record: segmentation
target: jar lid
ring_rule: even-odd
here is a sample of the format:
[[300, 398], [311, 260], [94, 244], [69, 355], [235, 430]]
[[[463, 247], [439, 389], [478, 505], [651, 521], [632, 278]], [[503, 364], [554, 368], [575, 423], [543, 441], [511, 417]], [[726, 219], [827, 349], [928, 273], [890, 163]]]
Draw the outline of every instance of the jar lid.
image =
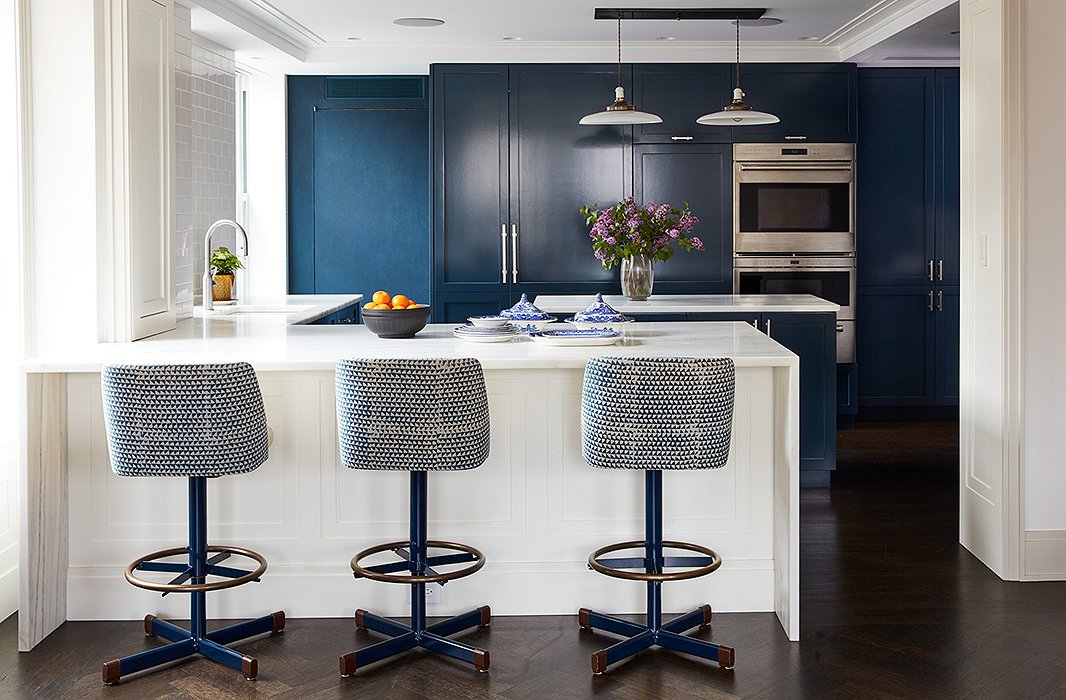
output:
[[592, 304], [574, 315], [574, 320], [580, 322], [598, 322], [605, 323], [626, 321], [626, 317], [614, 309], [603, 300], [601, 293], [597, 293]]
[[510, 308], [500, 312], [500, 315], [516, 320], [527, 320], [531, 321], [546, 320], [552, 317], [538, 308], [528, 300], [527, 296], [524, 292], [521, 296], [520, 301]]

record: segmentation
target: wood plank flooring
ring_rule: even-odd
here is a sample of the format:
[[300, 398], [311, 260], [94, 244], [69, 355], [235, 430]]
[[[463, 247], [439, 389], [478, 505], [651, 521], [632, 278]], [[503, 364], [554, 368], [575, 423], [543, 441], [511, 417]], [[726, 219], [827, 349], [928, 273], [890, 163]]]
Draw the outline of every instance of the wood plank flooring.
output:
[[140, 622], [67, 622], [31, 653], [17, 654], [15, 617], [0, 623], [0, 698], [104, 698], [227, 699], [428, 698], [436, 700], [495, 698], [518, 700], [601, 698], [609, 700], [759, 698], [1066, 698], [1066, 583], [1007, 583], [1001, 581], [957, 544], [956, 424], [859, 423], [857, 429], [840, 433], [840, 468], [832, 489], [802, 492], [801, 574], [803, 642], [787, 643], [773, 614], [715, 614], [713, 628], [699, 635], [737, 648], [737, 666], [734, 672], [664, 651], [648, 651], [596, 678], [590, 674], [589, 655], [613, 638], [577, 630], [576, 617], [497, 617], [489, 630], [471, 632], [463, 638], [492, 651], [492, 671], [484, 675], [434, 655], [416, 652], [341, 679], [336, 668], [339, 654], [379, 638], [355, 631], [352, 620], [291, 620], [284, 635], [257, 639], [240, 646], [260, 661], [259, 681], [248, 683], [237, 673], [204, 660], [185, 662], [105, 688], [100, 681], [100, 662], [157, 644], [144, 638]]

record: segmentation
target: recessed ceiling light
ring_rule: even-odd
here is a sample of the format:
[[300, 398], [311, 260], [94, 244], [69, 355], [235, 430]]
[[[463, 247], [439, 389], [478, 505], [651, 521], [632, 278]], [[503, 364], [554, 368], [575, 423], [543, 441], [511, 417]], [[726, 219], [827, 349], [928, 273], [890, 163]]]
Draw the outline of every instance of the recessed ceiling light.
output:
[[657, 39], [655, 40], [662, 41], [672, 41], [676, 40], [676, 37], [672, 36], [660, 36], [655, 38]]
[[355, 36], [352, 36], [345, 38], [349, 41], [358, 41], [362, 40], [362, 37]]
[[501, 38], [503, 39], [501, 40], [508, 41], [521, 41], [523, 37], [517, 36], [506, 36]]
[[262, 60], [265, 58], [262, 56], [250, 56], [249, 55], [248, 60], [254, 60], [259, 61], [257, 60]]
[[445, 24], [444, 20], [435, 18], [413, 17], [397, 18], [393, 23], [400, 26], [411, 27], [435, 27]]
[[820, 37], [814, 36], [802, 36], [797, 38], [799, 39], [797, 40], [804, 41], [816, 41], [820, 40]]
[[[739, 20], [740, 25], [746, 27], [761, 27], [774, 26], [782, 23], [784, 21], [778, 18], [764, 17], [757, 19], [745, 19]], [[736, 25], [739, 21], [733, 20], [731, 24]]]

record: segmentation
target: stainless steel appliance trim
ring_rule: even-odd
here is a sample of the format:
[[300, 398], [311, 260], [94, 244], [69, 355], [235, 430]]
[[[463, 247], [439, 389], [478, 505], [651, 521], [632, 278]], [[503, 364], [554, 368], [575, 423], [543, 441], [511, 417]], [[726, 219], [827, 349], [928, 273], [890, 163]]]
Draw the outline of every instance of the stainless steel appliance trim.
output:
[[740, 276], [742, 272], [794, 272], [798, 271], [811, 272], [838, 272], [845, 271], [849, 273], [848, 286], [849, 304], [840, 306], [837, 316], [837, 320], [853, 321], [856, 317], [857, 287], [857, 270], [854, 257], [811, 257], [803, 256], [781, 257], [734, 257], [733, 290], [734, 294], [740, 294]]
[[[792, 143], [740, 143], [733, 146], [734, 161], [844, 161], [853, 162], [855, 158], [855, 144], [847, 143], [809, 143], [800, 145]], [[784, 152], [802, 150], [802, 153]]]
[[[759, 171], [784, 172], [821, 172], [830, 171], [853, 172], [853, 166], [851, 162], [789, 162], [755, 163], [740, 162], [738, 163], [740, 172]], [[821, 182], [821, 179], [813, 178], [812, 182]]]
[[855, 332], [856, 322], [852, 320], [846, 320], [837, 322], [836, 345], [837, 363], [851, 363], [856, 361], [856, 345]]

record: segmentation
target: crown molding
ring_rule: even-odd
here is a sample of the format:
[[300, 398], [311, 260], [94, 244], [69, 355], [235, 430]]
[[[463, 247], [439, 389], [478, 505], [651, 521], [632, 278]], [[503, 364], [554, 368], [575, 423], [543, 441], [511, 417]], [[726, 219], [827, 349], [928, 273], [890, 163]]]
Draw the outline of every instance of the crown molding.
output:
[[[308, 48], [316, 43], [310, 37], [318, 36], [271, 6], [263, 0], [246, 0], [259, 11], [252, 11], [232, 0], [182, 0], [207, 11], [232, 24], [298, 61], [304, 61]], [[317, 43], [321, 43], [320, 37]]]
[[883, 0], [823, 39], [823, 44], [833, 46], [838, 49], [841, 61], [845, 61], [956, 2], [956, 0]]

